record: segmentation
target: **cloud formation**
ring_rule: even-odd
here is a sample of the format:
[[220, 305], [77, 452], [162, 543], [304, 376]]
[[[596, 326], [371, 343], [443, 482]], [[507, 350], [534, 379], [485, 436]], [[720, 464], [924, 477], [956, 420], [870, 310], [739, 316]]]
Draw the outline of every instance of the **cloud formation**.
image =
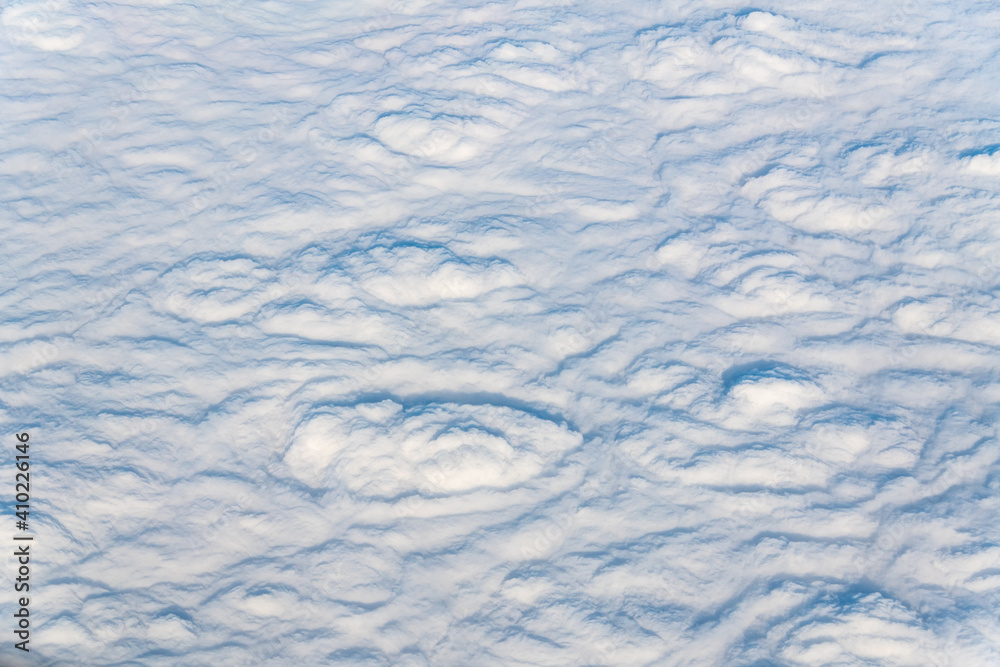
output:
[[21, 0], [1, 12], [3, 239], [0, 260], [2, 416], [10, 431], [31, 431], [38, 491], [32, 518], [40, 572], [31, 660], [0, 647], [9, 664], [680, 665], [985, 665], [998, 664], [997, 553], [998, 249], [995, 10], [984, 2], [788, 3], [751, 9], [723, 3], [345, 3], [79, 4]]

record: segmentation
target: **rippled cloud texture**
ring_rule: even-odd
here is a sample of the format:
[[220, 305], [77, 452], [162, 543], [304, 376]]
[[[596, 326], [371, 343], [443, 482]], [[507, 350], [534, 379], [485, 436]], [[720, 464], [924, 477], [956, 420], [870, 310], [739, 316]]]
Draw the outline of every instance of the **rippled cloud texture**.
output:
[[[5, 432], [31, 431], [36, 541], [31, 655], [0, 647], [4, 664], [281, 665], [1000, 665], [997, 405], [1000, 400], [1000, 61], [1000, 10], [990, 2], [790, 2], [749, 7], [719, 2], [313, 2], [97, 3], [29, 0], [5, 4], [0, 16], [2, 232], [0, 355]], [[12, 558], [7, 557], [0, 633], [10, 634]]]

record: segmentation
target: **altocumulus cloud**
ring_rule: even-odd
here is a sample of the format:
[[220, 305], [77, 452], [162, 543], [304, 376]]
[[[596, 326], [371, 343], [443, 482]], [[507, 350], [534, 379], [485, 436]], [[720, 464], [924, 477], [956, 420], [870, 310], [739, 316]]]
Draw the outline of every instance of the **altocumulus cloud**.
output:
[[[996, 404], [1000, 400], [998, 198], [996, 8], [983, 2], [779, 3], [750, 8], [731, 3], [467, 2], [80, 3], [20, 0], [0, 13], [2, 260], [0, 347], [3, 423], [32, 433], [36, 586], [30, 656], [3, 645], [4, 664], [685, 665], [990, 665], [1000, 663]], [[10, 620], [14, 601], [3, 595], [0, 613]], [[13, 568], [0, 570], [9, 592]]]

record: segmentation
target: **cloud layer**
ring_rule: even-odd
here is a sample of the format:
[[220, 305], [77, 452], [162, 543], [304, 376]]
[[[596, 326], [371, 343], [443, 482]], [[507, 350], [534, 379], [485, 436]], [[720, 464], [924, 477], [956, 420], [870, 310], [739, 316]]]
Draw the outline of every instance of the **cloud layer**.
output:
[[27, 0], [3, 8], [0, 175], [3, 183], [0, 350], [3, 423], [32, 433], [38, 579], [31, 661], [0, 648], [10, 664], [679, 665], [989, 665], [999, 663], [996, 404], [1000, 401], [998, 213], [997, 10], [987, 3], [788, 3], [751, 9], [723, 3], [329, 3], [89, 4]]

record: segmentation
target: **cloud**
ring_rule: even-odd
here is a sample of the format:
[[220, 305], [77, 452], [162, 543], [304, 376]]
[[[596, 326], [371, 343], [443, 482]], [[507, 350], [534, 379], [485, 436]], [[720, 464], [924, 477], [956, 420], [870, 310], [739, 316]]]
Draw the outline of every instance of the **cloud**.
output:
[[986, 90], [995, 90], [994, 19], [987, 5], [907, 2], [751, 8], [592, 3], [471, 3], [73, 4], [33, 0], [9, 4], [0, 16], [2, 232], [0, 267], [0, 415], [32, 438], [32, 530], [39, 544], [31, 655], [0, 647], [2, 664], [745, 665], [997, 665], [996, 538], [998, 355], [997, 130]]

